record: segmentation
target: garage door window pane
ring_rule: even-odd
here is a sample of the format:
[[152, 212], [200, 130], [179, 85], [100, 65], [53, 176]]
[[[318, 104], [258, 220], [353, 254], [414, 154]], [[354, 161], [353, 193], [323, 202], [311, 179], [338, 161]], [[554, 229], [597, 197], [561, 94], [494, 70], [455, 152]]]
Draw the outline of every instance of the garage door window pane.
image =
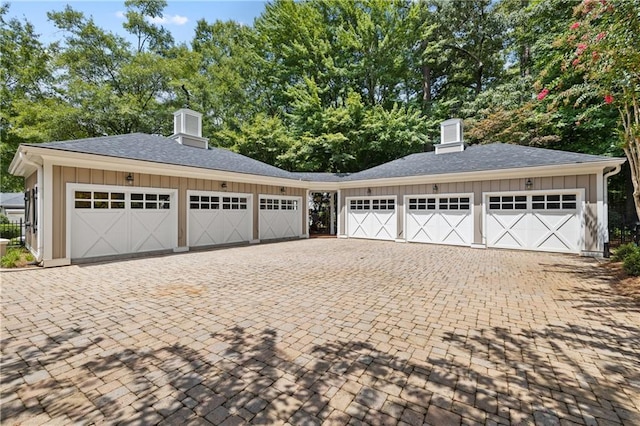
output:
[[489, 210], [526, 210], [527, 206], [526, 202], [527, 196], [496, 196], [490, 198]]
[[534, 196], [535, 201], [540, 201], [533, 203], [532, 208], [538, 210], [558, 210], [562, 209], [573, 210], [577, 208], [577, 194], [550, 194], [548, 195], [544, 195]]
[[94, 209], [107, 209], [109, 205], [108, 201], [94, 201], [94, 206], [93, 204]]
[[146, 194], [145, 199], [148, 201], [155, 201], [159, 198], [157, 198], [157, 194]]
[[131, 208], [134, 209], [143, 209], [143, 207], [144, 207], [142, 202], [137, 201], [135, 202], [131, 202]]
[[114, 209], [124, 209], [125, 205], [126, 204], [122, 201], [112, 201], [111, 204], [111, 208]]
[[76, 200], [75, 203], [75, 208], [86, 209], [90, 209], [91, 207], [91, 201], [82, 201]]
[[91, 192], [83, 191], [76, 191], [75, 194], [75, 198], [78, 199], [91, 199]]
[[94, 199], [101, 200], [105, 200], [109, 198], [109, 193], [105, 192], [94, 192]]
[[125, 194], [123, 193], [111, 193], [111, 200], [124, 200], [125, 198]]
[[146, 202], [145, 205], [145, 209], [157, 209], [157, 203], [153, 202]]
[[131, 194], [131, 200], [143, 200], [143, 194], [136, 193], [132, 193], [134, 194]]

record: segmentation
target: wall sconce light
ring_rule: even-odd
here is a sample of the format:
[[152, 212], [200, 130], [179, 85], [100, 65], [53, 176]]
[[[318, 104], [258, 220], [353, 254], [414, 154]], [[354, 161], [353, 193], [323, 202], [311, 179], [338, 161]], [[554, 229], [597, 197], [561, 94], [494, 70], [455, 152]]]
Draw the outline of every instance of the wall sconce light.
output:
[[227, 187], [227, 182], [223, 182], [222, 181], [221, 186], [222, 189], [226, 189]]
[[438, 186], [437, 184], [433, 184], [432, 188], [433, 192], [438, 192]]
[[133, 185], [134, 178], [132, 174], [133, 173], [128, 173], [128, 174], [125, 179], [126, 179], [126, 181], [129, 186]]
[[371, 188], [367, 188], [367, 195], [371, 195], [372, 191]]
[[533, 187], [533, 183], [531, 179], [529, 178], [528, 178], [525, 183], [525, 186], [526, 190], [531, 190]]
[[286, 188], [285, 187], [281, 187], [280, 190], [280, 192], [284, 194], [286, 192]]

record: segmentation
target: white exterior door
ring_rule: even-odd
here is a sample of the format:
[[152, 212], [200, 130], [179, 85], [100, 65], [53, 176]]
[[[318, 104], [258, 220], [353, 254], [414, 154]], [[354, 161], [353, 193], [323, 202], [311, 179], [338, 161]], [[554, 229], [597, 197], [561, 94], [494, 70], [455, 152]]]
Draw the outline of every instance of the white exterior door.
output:
[[264, 240], [300, 237], [302, 234], [302, 197], [267, 195], [259, 195], [259, 239]]
[[473, 237], [472, 194], [456, 194], [454, 195], [435, 195], [411, 196], [404, 198], [407, 209], [405, 224], [407, 241], [414, 242], [443, 244], [471, 246]]
[[582, 197], [580, 193], [572, 192], [558, 192], [548, 191], [529, 194], [489, 194], [485, 196], [486, 209], [485, 220], [486, 238], [488, 247], [556, 252], [579, 253], [584, 244], [583, 237], [584, 232], [581, 225]]
[[191, 247], [248, 242], [252, 240], [253, 233], [252, 194], [195, 191], [188, 191], [188, 238], [187, 245]]
[[353, 238], [359, 238], [389, 240], [395, 240], [397, 235], [396, 197], [359, 197], [347, 199], [348, 212], [347, 217], [347, 236]]
[[71, 259], [77, 259], [170, 249], [177, 247], [177, 191], [168, 189], [133, 188], [112, 186], [80, 185], [72, 185], [68, 186], [68, 254]]

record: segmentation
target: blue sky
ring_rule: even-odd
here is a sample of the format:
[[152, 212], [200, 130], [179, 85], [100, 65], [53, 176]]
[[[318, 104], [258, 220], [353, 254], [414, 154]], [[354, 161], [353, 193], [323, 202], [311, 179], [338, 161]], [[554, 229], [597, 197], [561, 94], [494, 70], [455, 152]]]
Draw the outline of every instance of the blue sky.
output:
[[[264, 10], [265, 2], [254, 0], [211, 0], [191, 1], [169, 0], [164, 12], [164, 21], [162, 25], [172, 33], [176, 41], [189, 43], [193, 36], [195, 26], [198, 20], [204, 19], [211, 23], [217, 20], [233, 20], [246, 25], [252, 25], [255, 18], [259, 16]], [[101, 28], [124, 35], [122, 14], [125, 10], [124, 1], [94, 1], [88, 0], [66, 1], [22, 1], [10, 1], [8, 17], [25, 18], [34, 25], [36, 32], [41, 35], [41, 41], [47, 43], [62, 39], [62, 35], [47, 19], [46, 12], [63, 10], [67, 4], [88, 16], [93, 16], [95, 22]]]

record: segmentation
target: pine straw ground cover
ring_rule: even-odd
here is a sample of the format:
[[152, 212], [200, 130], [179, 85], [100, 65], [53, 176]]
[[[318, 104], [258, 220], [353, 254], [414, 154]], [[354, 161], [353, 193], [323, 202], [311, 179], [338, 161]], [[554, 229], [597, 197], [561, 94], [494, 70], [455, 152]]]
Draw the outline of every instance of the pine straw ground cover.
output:
[[612, 277], [612, 289], [617, 293], [623, 296], [631, 297], [634, 301], [640, 305], [640, 276], [631, 276], [626, 273], [623, 268], [623, 262], [619, 261], [610, 261], [612, 262], [603, 263], [602, 267], [608, 271]]

